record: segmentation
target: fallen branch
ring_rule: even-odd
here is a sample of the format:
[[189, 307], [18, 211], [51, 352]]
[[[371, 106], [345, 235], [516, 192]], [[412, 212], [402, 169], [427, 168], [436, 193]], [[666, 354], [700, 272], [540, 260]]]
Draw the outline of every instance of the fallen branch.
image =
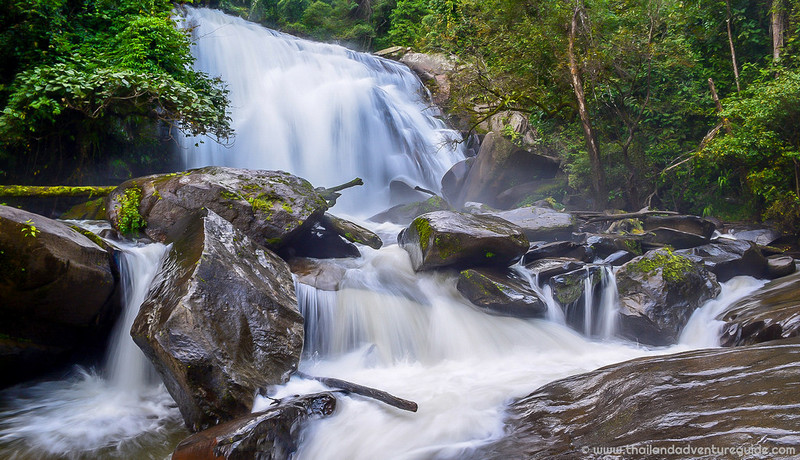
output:
[[0, 197], [79, 197], [106, 196], [117, 186], [37, 186], [15, 185], [0, 185]]
[[592, 215], [585, 213], [576, 214], [581, 218], [587, 219], [587, 223], [601, 222], [606, 221], [614, 221], [632, 218], [638, 218], [650, 215], [679, 215], [680, 213], [672, 211], [660, 211], [657, 210], [653, 211], [641, 211], [630, 213], [615, 214], [611, 215], [598, 214]]
[[438, 195], [434, 192], [430, 190], [419, 186], [415, 186], [414, 189], [416, 191], [431, 195], [431, 196], [438, 197]]
[[315, 190], [321, 197], [327, 201], [329, 206], [331, 207], [335, 205], [336, 201], [341, 195], [339, 192], [348, 188], [364, 185], [364, 181], [360, 178], [356, 178], [346, 183], [335, 187], [326, 188], [320, 187]]
[[412, 412], [416, 412], [418, 408], [417, 403], [394, 396], [384, 391], [342, 380], [334, 378], [321, 377], [311, 376], [300, 371], [295, 374], [302, 378], [315, 380], [329, 387], [341, 390], [347, 393], [352, 393], [371, 398], [400, 409]]

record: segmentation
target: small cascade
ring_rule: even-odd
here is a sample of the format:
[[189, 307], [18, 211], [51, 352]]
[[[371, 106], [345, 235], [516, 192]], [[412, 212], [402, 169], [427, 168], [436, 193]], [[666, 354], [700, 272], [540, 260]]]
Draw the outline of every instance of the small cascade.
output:
[[308, 179], [316, 186], [334, 186], [360, 176], [365, 181], [364, 187], [348, 191], [348, 198], [336, 206], [361, 213], [383, 209], [388, 202], [388, 182], [398, 179], [433, 190], [440, 190], [440, 179], [450, 166], [464, 157], [460, 134], [447, 128], [425, 97], [427, 93], [418, 78], [403, 64], [339, 46], [308, 41], [277, 32], [214, 10], [186, 7], [183, 24], [193, 32], [195, 68], [213, 76], [222, 78], [230, 91], [232, 125], [237, 133], [232, 145], [222, 146], [209, 139], [182, 138], [182, 151], [185, 165], [190, 168], [212, 165], [257, 169], [281, 169]]
[[167, 247], [160, 244], [139, 245], [125, 244], [119, 253], [124, 301], [122, 314], [113, 332], [104, 370], [100, 372], [78, 368], [67, 379], [14, 387], [0, 392], [0, 457], [5, 458], [134, 458], [164, 458], [169, 451], [167, 439], [183, 435], [182, 421], [171, 397], [150, 368], [149, 362], [134, 343], [128, 332], [166, 253]]
[[549, 285], [542, 285], [539, 281], [539, 272], [533, 273], [525, 267], [521, 260], [520, 262], [511, 267], [514, 272], [528, 283], [532, 290], [537, 294], [538, 298], [544, 302], [547, 308], [546, 319], [559, 324], [566, 324], [566, 319], [563, 310], [553, 296], [552, 289]]
[[610, 339], [614, 337], [617, 331], [619, 308], [619, 295], [614, 268], [608, 265], [602, 265], [601, 289], [599, 315], [600, 320], [599, 335], [601, 339]]
[[582, 298], [584, 316], [583, 321], [583, 332], [585, 336], [592, 337], [593, 333], [593, 316], [595, 292], [595, 286], [593, 274], [588, 264], [585, 268], [586, 274], [584, 279], [583, 300]]

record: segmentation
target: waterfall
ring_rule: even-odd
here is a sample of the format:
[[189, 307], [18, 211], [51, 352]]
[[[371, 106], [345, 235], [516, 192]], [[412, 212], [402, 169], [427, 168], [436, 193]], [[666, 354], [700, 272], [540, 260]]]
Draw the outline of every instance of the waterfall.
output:
[[132, 340], [128, 332], [166, 253], [167, 247], [160, 244], [141, 245], [114, 243], [122, 246], [119, 253], [124, 302], [123, 309], [112, 336], [105, 367], [101, 372], [76, 368], [68, 379], [15, 386], [0, 393], [0, 458], [80, 457], [131, 458], [164, 458], [171, 449], [164, 445], [167, 439], [183, 433], [180, 415], [165, 388], [149, 369], [151, 365]]
[[419, 80], [405, 65], [339, 46], [298, 39], [213, 10], [187, 7], [182, 24], [191, 28], [197, 69], [223, 80], [230, 90], [232, 125], [237, 134], [231, 146], [222, 146], [209, 139], [183, 138], [181, 145], [185, 165], [191, 168], [212, 165], [259, 169], [280, 169], [308, 179], [316, 186], [333, 186], [361, 176], [366, 186], [348, 192], [337, 207], [362, 212], [379, 210], [388, 203], [388, 183], [394, 179], [402, 179], [412, 186], [419, 185], [432, 190], [440, 190], [440, 179], [451, 165], [464, 158], [459, 134], [447, 128], [424, 98], [426, 92]]

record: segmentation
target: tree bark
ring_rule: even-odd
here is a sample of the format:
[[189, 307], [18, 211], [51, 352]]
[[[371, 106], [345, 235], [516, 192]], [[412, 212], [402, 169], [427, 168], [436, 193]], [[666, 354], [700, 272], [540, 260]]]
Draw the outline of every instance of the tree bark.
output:
[[777, 63], [780, 61], [780, 57], [784, 43], [785, 16], [784, 1], [782, 0], [773, 0], [771, 8], [771, 24], [772, 34], [773, 56], [773, 61]]
[[298, 371], [297, 375], [302, 378], [311, 379], [318, 381], [324, 385], [344, 391], [375, 399], [384, 403], [400, 409], [412, 412], [416, 412], [418, 408], [417, 403], [394, 396], [387, 392], [373, 388], [334, 378], [312, 376]]
[[579, 115], [584, 133], [592, 171], [592, 188], [596, 198], [596, 209], [604, 209], [608, 199], [606, 185], [606, 181], [597, 140], [587, 108], [585, 95], [579, 70], [574, 50], [578, 24], [578, 17], [582, 10], [582, 4], [578, 1], [573, 13], [570, 25], [568, 41], [568, 56], [571, 82], [577, 102]]
[[[709, 87], [711, 92], [712, 98], [714, 101], [718, 112], [720, 116], [723, 109], [712, 78], [708, 78]], [[722, 123], [727, 133], [730, 134], [731, 130], [730, 124], [727, 119], [723, 117]]]
[[727, 16], [726, 22], [728, 39], [731, 52], [731, 56], [734, 73], [737, 92], [741, 92], [739, 73], [736, 56], [735, 49], [732, 36], [732, 27], [731, 25], [732, 17], [730, 5], [730, 0], [726, 0]]

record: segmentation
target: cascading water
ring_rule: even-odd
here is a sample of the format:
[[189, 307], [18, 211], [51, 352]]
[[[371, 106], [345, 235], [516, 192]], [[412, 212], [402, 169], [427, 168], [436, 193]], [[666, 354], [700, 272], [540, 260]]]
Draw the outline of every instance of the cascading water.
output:
[[0, 458], [95, 458], [102, 457], [133, 458], [162, 458], [169, 453], [168, 439], [183, 435], [182, 421], [173, 401], [150, 367], [150, 363], [134, 343], [128, 332], [166, 253], [166, 246], [159, 244], [140, 246], [127, 244], [120, 248], [120, 269], [124, 298], [122, 315], [114, 329], [104, 371], [76, 369], [70, 378], [44, 382], [28, 386], [20, 385], [0, 393]]
[[416, 76], [402, 64], [337, 46], [298, 39], [213, 10], [187, 8], [183, 23], [192, 29], [193, 38], [198, 45], [194, 50], [196, 68], [212, 76], [220, 76], [230, 88], [232, 126], [237, 133], [232, 146], [222, 146], [208, 139], [186, 138], [182, 144], [185, 165], [191, 168], [209, 165], [262, 169], [281, 169], [305, 178], [317, 186], [333, 186], [360, 176], [366, 184], [360, 190], [351, 190], [340, 205], [361, 212], [378, 210], [388, 203], [388, 183], [394, 179], [402, 179], [412, 186], [418, 185], [438, 191], [440, 178], [452, 164], [463, 158], [459, 134], [447, 128], [423, 97], [424, 89]]

